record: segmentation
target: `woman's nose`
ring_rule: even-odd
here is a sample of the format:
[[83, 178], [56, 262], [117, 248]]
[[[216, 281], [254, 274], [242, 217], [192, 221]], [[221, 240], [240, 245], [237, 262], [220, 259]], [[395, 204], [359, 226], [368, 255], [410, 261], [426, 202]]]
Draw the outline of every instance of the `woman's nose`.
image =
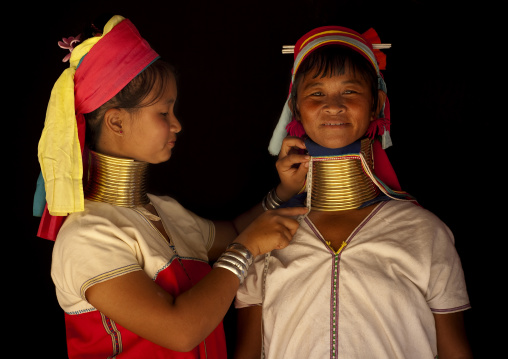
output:
[[170, 121], [171, 130], [175, 133], [179, 133], [181, 131], [182, 127], [177, 117], [175, 116], [173, 116]]
[[326, 107], [326, 111], [330, 114], [334, 115], [339, 114], [345, 111], [346, 107], [345, 108], [345, 103], [343, 98], [339, 96], [330, 96], [327, 100]]

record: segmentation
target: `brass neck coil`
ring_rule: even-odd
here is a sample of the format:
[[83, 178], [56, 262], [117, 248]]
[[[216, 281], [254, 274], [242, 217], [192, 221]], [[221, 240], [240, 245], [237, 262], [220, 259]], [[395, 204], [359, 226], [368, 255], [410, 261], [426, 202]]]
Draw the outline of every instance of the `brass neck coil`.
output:
[[133, 208], [137, 206], [148, 204], [150, 201], [147, 195], [146, 184], [147, 183], [148, 163], [129, 159], [118, 158], [90, 151], [89, 163], [90, 163], [88, 179], [84, 192], [85, 198], [94, 201], [109, 203], [117, 206]]
[[[379, 194], [379, 190], [363, 168], [362, 159], [359, 154], [330, 157], [312, 157], [309, 171], [311, 174], [310, 200], [311, 209], [319, 211], [336, 211], [354, 209], [358, 208], [365, 202], [375, 198]], [[370, 141], [367, 139], [362, 141], [361, 152], [367, 166], [372, 170], [373, 168], [373, 162]]]

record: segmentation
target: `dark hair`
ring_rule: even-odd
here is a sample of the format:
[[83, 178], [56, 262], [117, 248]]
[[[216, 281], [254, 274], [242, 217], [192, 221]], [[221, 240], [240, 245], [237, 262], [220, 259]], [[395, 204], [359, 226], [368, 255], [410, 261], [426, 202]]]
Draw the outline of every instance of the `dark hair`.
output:
[[[146, 68], [132, 80], [112, 98], [95, 110], [85, 115], [86, 123], [86, 143], [90, 149], [94, 150], [100, 134], [105, 113], [110, 109], [115, 108], [121, 108], [133, 113], [143, 107], [149, 106], [159, 100], [163, 94], [170, 79], [175, 77], [175, 71], [172, 65], [160, 59], [158, 59]], [[151, 98], [147, 98], [150, 94]]]
[[364, 57], [359, 53], [347, 47], [341, 46], [324, 46], [317, 49], [307, 56], [298, 68], [291, 91], [292, 105], [291, 111], [297, 118], [299, 115], [297, 108], [297, 94], [298, 88], [304, 76], [310, 73], [314, 73], [314, 78], [321, 77], [341, 75], [349, 71], [362, 76], [370, 86], [373, 100], [373, 110], [376, 110], [378, 99], [378, 76], [372, 64]]

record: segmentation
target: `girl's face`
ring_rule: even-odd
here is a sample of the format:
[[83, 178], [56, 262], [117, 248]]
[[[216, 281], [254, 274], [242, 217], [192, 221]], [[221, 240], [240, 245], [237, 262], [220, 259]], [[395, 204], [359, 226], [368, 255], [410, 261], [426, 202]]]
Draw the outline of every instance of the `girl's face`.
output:
[[[319, 76], [314, 78], [315, 73], [311, 72], [304, 76], [297, 90], [297, 101], [296, 106], [299, 112], [299, 118], [308, 136], [319, 145], [329, 148], [340, 148], [348, 145], [363, 137], [367, 130], [371, 121], [375, 119], [376, 114], [373, 110], [373, 100], [370, 87], [365, 79], [361, 76], [357, 76], [349, 70], [342, 75], [327, 76], [323, 77]], [[384, 97], [380, 94], [380, 104]]]
[[167, 86], [163, 94], [158, 101], [148, 106], [140, 108], [134, 113], [129, 115], [123, 125], [123, 130], [125, 138], [123, 149], [123, 153], [125, 157], [154, 164], [167, 161], [171, 157], [172, 149], [175, 145], [176, 139], [176, 134], [181, 131], [181, 126], [174, 113], [174, 107], [177, 96], [177, 88], [175, 79], [172, 77]]

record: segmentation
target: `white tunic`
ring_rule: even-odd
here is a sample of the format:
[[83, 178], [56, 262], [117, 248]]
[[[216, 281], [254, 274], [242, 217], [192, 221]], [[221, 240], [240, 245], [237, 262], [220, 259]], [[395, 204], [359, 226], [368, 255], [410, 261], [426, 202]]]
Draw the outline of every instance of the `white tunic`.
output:
[[[327, 246], [321, 235], [309, 219], [305, 218], [289, 246], [281, 250], [273, 251], [269, 256], [259, 256], [237, 294], [235, 307], [263, 304], [263, 343], [266, 358], [433, 358], [437, 355], [435, 326], [433, 313], [449, 313], [470, 308], [462, 267], [455, 248], [452, 234], [446, 225], [430, 212], [409, 202], [390, 201], [379, 204], [348, 238], [347, 245], [337, 255]], [[263, 277], [265, 281], [263, 299]]]
[[[70, 215], [63, 224], [53, 250], [52, 277], [55, 284], [58, 301], [65, 312], [75, 314], [95, 310], [85, 299], [84, 293], [91, 285], [132, 271], [144, 270], [154, 281], [160, 272], [169, 266], [176, 256], [168, 244], [144, 217], [132, 209], [86, 200], [85, 211]], [[211, 222], [199, 217], [181, 206], [177, 201], [169, 197], [159, 197], [150, 195], [150, 199], [161, 215], [165, 227], [181, 258], [208, 263], [207, 252], [214, 240], [214, 228]]]
[[187, 210], [172, 198], [148, 195], [160, 216], [166, 232], [171, 239], [170, 244], [143, 215], [133, 209], [85, 200], [85, 211], [71, 214], [65, 221], [60, 231], [53, 250], [52, 274], [58, 300], [65, 313], [67, 345], [69, 358], [113, 358], [118, 356], [124, 358], [181, 358], [225, 358], [226, 342], [222, 323], [203, 341], [189, 352], [176, 352], [159, 346], [133, 333], [99, 312], [86, 300], [85, 293], [90, 286], [133, 271], [142, 270], [162, 288], [175, 297], [188, 290], [212, 270], [208, 262], [207, 253], [215, 238], [215, 228], [212, 222], [202, 218]]

